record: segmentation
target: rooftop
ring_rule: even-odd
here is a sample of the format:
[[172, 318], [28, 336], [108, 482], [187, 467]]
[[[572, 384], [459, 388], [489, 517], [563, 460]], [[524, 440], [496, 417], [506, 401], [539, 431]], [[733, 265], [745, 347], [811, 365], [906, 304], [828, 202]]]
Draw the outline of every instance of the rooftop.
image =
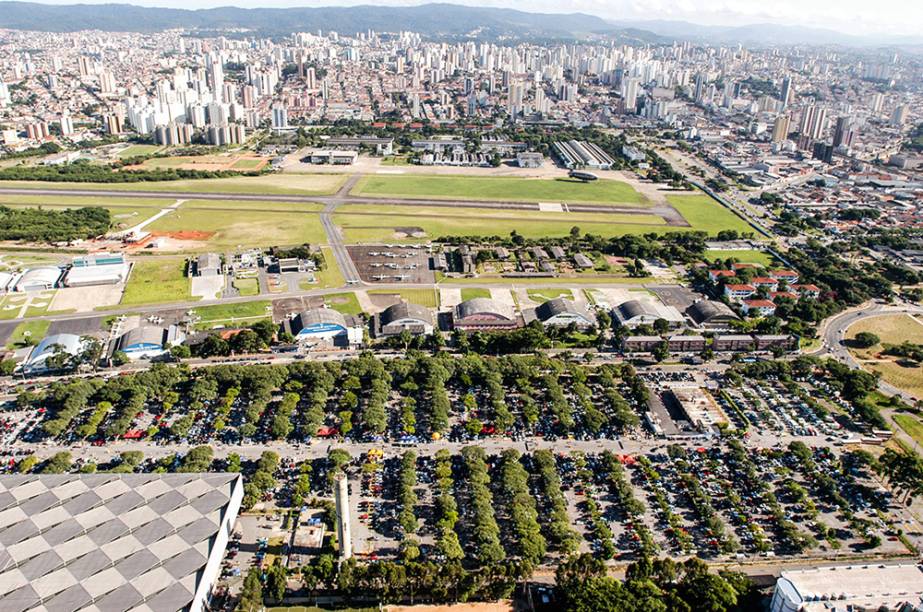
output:
[[213, 542], [232, 503], [232, 492], [240, 483], [240, 474], [97, 474], [37, 475], [0, 475], [0, 609], [12, 611], [36, 608], [66, 610], [103, 609], [179, 610], [192, 603], [203, 570], [212, 551]]

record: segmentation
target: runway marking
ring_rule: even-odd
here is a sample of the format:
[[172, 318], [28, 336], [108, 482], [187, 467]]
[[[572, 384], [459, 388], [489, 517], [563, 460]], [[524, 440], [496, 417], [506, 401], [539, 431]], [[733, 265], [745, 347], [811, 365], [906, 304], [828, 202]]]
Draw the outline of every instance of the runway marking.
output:
[[376, 170], [376, 174], [405, 174], [406, 172], [407, 171], [401, 170]]
[[564, 212], [561, 203], [556, 203], [538, 202], [539, 211], [544, 212]]

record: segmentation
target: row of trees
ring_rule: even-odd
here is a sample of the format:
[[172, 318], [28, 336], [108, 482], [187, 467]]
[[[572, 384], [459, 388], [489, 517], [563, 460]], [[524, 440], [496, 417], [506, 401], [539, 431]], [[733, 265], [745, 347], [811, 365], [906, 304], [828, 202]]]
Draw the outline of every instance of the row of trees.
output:
[[556, 591], [560, 607], [571, 612], [603, 612], [644, 610], [648, 612], [689, 611], [729, 612], [759, 609], [759, 594], [746, 576], [733, 572], [710, 573], [707, 564], [694, 558], [681, 564], [669, 559], [651, 559], [646, 557], [628, 566], [624, 582], [608, 576], [605, 563], [585, 554], [570, 559], [559, 566], [556, 572]]
[[23, 165], [0, 169], [0, 180], [10, 180], [15, 181], [26, 180], [50, 182], [137, 183], [156, 181], [174, 181], [178, 180], [224, 178], [258, 173], [249, 172], [245, 173], [227, 170], [214, 171], [190, 170], [175, 168], [163, 168], [139, 170], [131, 170], [123, 169], [123, 163], [116, 163], [109, 165], [92, 164], [82, 160], [69, 164], [48, 166], [42, 165], [27, 166]]

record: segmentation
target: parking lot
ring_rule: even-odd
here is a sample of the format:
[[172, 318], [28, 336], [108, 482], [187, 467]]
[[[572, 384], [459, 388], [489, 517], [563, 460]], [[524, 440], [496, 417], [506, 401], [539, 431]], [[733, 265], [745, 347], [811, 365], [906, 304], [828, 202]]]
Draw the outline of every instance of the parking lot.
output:
[[352, 246], [346, 247], [362, 280], [371, 283], [392, 284], [390, 283], [428, 284], [434, 282], [434, 274], [430, 267], [429, 251], [425, 246], [402, 245], [390, 245]]

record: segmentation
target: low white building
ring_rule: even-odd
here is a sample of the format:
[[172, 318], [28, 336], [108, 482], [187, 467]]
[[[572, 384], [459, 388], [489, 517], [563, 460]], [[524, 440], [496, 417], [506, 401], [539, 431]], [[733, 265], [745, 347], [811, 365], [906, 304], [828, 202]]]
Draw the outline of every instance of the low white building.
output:
[[865, 565], [835, 566], [783, 571], [777, 581], [770, 607], [770, 612], [845, 612], [853, 610], [902, 610], [905, 603], [910, 611], [923, 609], [923, 566], [910, 564], [888, 565]]
[[48, 336], [35, 346], [21, 366], [24, 374], [40, 374], [61, 367], [48, 362], [52, 357], [62, 354], [72, 358], [82, 352], [86, 343], [80, 336], [65, 333]]
[[45, 290], [54, 288], [61, 276], [61, 269], [54, 266], [43, 266], [41, 267], [31, 268], [25, 271], [16, 283], [16, 291], [22, 292], [37, 291]]

